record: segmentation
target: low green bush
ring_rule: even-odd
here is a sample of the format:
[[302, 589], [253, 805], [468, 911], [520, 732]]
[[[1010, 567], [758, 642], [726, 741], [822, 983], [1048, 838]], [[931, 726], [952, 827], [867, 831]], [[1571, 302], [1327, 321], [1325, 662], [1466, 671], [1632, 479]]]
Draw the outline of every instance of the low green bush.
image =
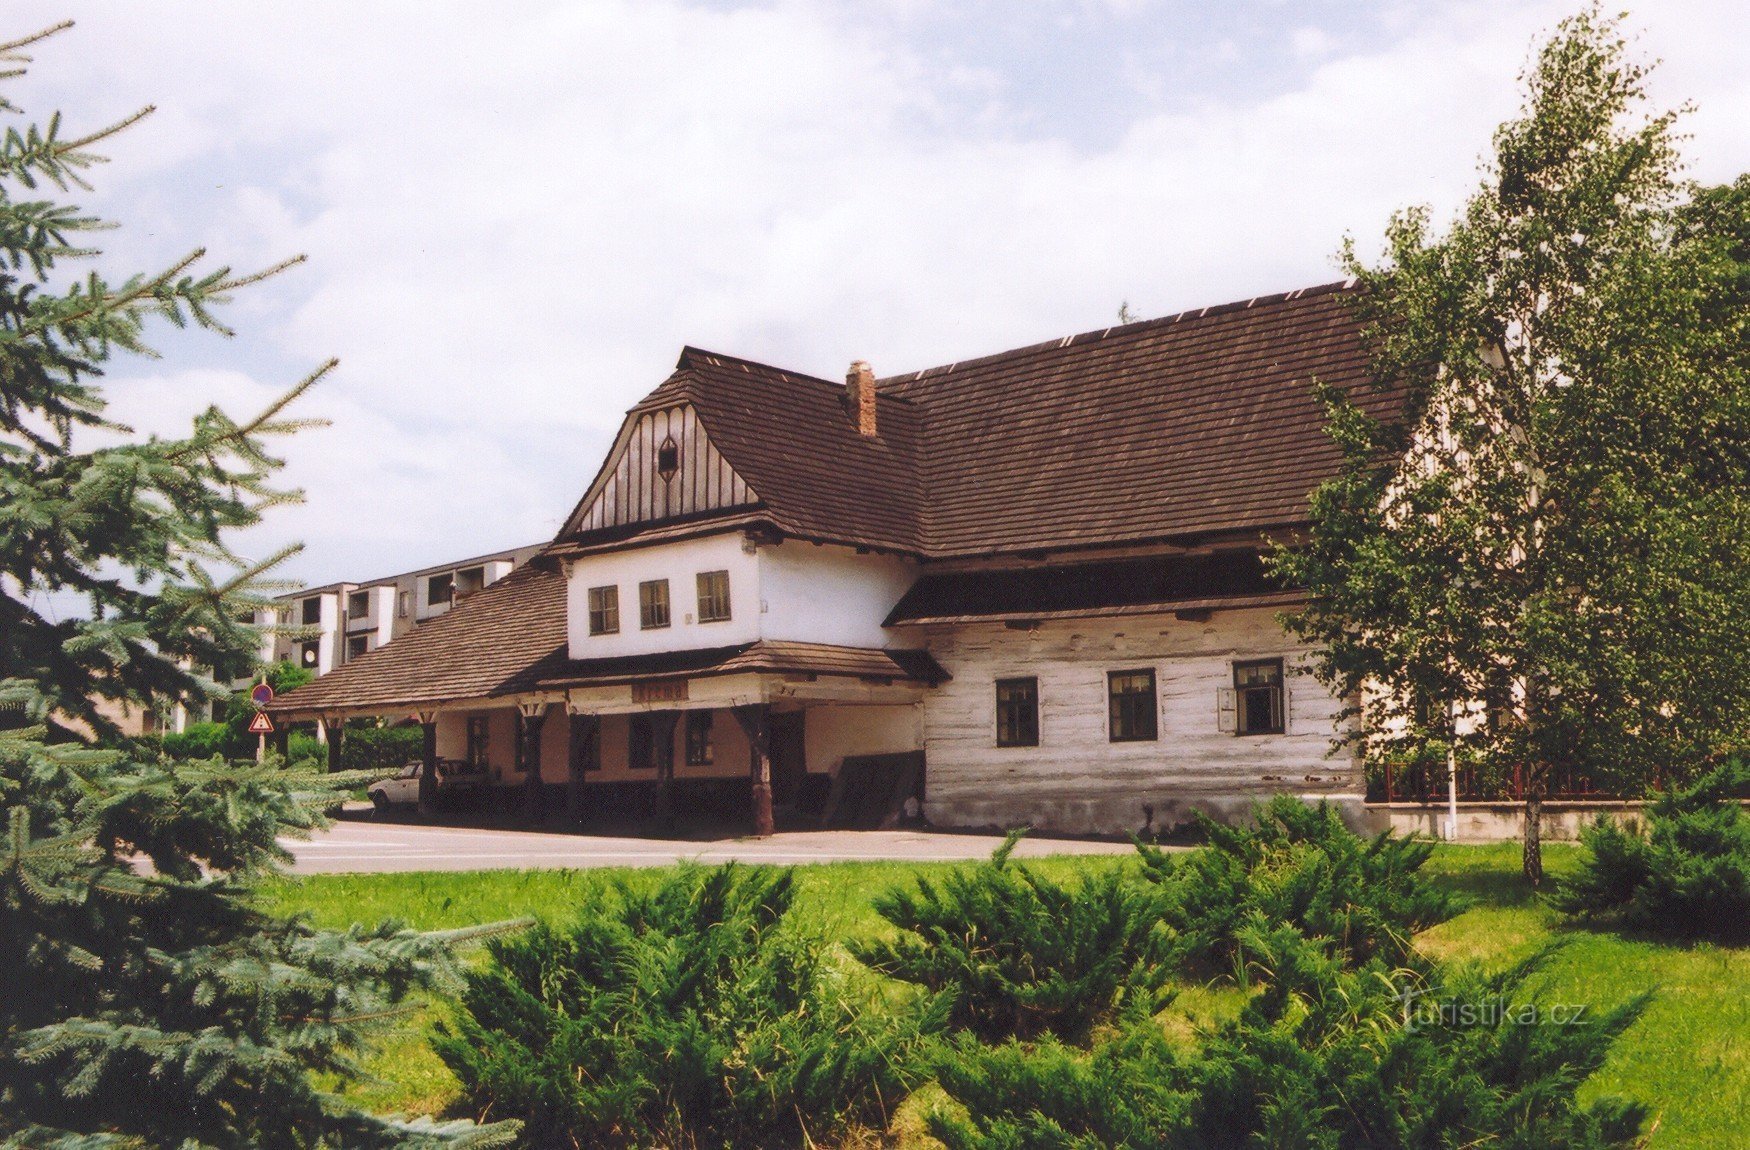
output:
[[1733, 761], [1716, 769], [1690, 787], [1666, 792], [1648, 807], [1646, 824], [1621, 825], [1603, 815], [1580, 832], [1584, 855], [1578, 872], [1557, 881], [1549, 900], [1558, 910], [1576, 917], [1607, 921], [1676, 938], [1739, 942], [1750, 940], [1750, 827], [1735, 796], [1750, 782], [1750, 768]]
[[[258, 736], [245, 734], [241, 739], [229, 723], [192, 723], [183, 731], [144, 736], [131, 742], [143, 753], [155, 756], [158, 752], [176, 761], [203, 761], [218, 757], [228, 761], [255, 760]], [[288, 734], [286, 759], [289, 764], [313, 765], [326, 763], [326, 747], [312, 733], [294, 728]]]
[[1158, 1024], [1141, 1019], [1082, 1052], [1055, 1040], [985, 1046], [961, 1037], [941, 1060], [937, 1079], [950, 1100], [930, 1113], [930, 1132], [953, 1150], [1143, 1150], [1156, 1147], [1430, 1150], [1477, 1146], [1546, 1150], [1621, 1150], [1638, 1145], [1645, 1112], [1632, 1102], [1606, 1097], [1583, 1106], [1575, 1099], [1580, 1084], [1602, 1065], [1613, 1043], [1644, 1009], [1644, 998], [1599, 1014], [1537, 1001], [1536, 960], [1492, 977], [1461, 970], [1446, 976], [1430, 965], [1393, 971], [1376, 958], [1356, 969], [1319, 942], [1282, 925], [1268, 932], [1247, 931], [1248, 974], [1257, 989], [1237, 1019], [1203, 1035], [1195, 1045], [1175, 1045]]
[[713, 869], [686, 866], [648, 891], [629, 878], [585, 889], [577, 921], [490, 943], [490, 962], [470, 971], [453, 1024], [438, 1027], [433, 1046], [461, 1082], [464, 1100], [477, 1114], [524, 1119], [526, 1142], [533, 1146], [800, 1147], [831, 1140], [850, 1128], [884, 1122], [924, 1066], [925, 1033], [942, 1021], [940, 1003], [910, 1001], [891, 1009], [825, 943], [786, 924], [794, 893], [792, 872], [728, 865]]
[[1407, 962], [1415, 933], [1450, 918], [1460, 908], [1455, 898], [1419, 873], [1434, 849], [1434, 843], [1383, 833], [1367, 840], [1351, 832], [1329, 804], [1309, 805], [1290, 796], [1277, 796], [1258, 807], [1251, 826], [1231, 826], [1197, 815], [1207, 846], [1178, 856], [1139, 843], [1146, 877], [1160, 887], [1163, 919], [1175, 934], [1179, 959], [1191, 970], [1205, 975], [1232, 974], [1246, 931], [1286, 923], [1356, 967], [1378, 956], [1389, 968]]
[[1071, 1042], [1084, 1041], [1095, 1026], [1128, 1011], [1150, 1016], [1165, 1004], [1170, 939], [1159, 921], [1156, 891], [1118, 868], [1087, 877], [1072, 886], [1060, 885], [1009, 859], [1019, 834], [1011, 834], [988, 862], [954, 870], [938, 883], [920, 876], [914, 889], [903, 887], [875, 896], [876, 911], [899, 931], [895, 936], [850, 944], [853, 954], [876, 971], [935, 991], [953, 993], [949, 1024], [985, 1040], [1050, 1034]]
[[409, 762], [420, 758], [423, 752], [423, 732], [419, 726], [389, 727], [373, 727], [348, 725], [341, 746], [341, 767], [347, 770], [383, 771], [397, 769]]
[[239, 752], [234, 748], [232, 734], [226, 724], [214, 722], [189, 723], [182, 732], [165, 732], [158, 740], [163, 753], [175, 761], [206, 760], [216, 756], [227, 758], [239, 757]]

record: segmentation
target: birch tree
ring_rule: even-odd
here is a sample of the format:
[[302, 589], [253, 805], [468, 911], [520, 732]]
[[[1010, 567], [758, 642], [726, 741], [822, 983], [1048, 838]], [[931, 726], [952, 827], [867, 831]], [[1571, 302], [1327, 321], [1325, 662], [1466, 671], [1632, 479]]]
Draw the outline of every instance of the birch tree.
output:
[[1311, 539], [1276, 553], [1278, 572], [1311, 592], [1291, 627], [1323, 647], [1316, 673], [1352, 705], [1373, 761], [1454, 757], [1498, 781], [1516, 778], [1524, 800], [1524, 874], [1541, 881], [1540, 816], [1552, 783], [1574, 771], [1627, 793], [1686, 776], [1735, 749], [1750, 729], [1750, 389], [1746, 389], [1742, 220], [1725, 191], [1700, 194], [1682, 180], [1677, 111], [1649, 110], [1645, 84], [1651, 66], [1635, 57], [1619, 22], [1593, 6], [1563, 22], [1532, 52], [1520, 114], [1497, 129], [1481, 182], [1450, 225], [1437, 233], [1425, 207], [1394, 215], [1377, 265], [1343, 251], [1373, 350], [1377, 385], [1395, 397], [1390, 418], [1371, 418], [1347, 395], [1321, 388], [1345, 466], [1313, 495]]

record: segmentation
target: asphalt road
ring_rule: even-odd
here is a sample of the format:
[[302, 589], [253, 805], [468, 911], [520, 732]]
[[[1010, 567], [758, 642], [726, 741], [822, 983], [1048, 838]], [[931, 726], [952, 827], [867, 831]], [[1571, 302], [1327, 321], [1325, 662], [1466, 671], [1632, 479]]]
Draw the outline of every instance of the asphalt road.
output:
[[[768, 839], [673, 840], [353, 821], [341, 821], [309, 841], [285, 840], [295, 857], [294, 873], [376, 872], [668, 865], [685, 859], [711, 863], [733, 861], [784, 864], [869, 860], [949, 861], [984, 858], [1001, 842], [1001, 836], [914, 831], [818, 831], [781, 833]], [[1129, 843], [1028, 837], [1019, 844], [1015, 856], [1128, 853]]]

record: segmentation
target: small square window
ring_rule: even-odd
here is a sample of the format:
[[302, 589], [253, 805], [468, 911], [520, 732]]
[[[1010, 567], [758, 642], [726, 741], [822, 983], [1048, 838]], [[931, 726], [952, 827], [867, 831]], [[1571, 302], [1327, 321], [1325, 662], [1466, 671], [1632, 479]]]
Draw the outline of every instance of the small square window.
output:
[[613, 585], [590, 588], [588, 592], [588, 626], [590, 635], [615, 634], [619, 629], [618, 587]]
[[430, 606], [450, 605], [454, 593], [455, 583], [453, 573], [430, 576], [427, 581], [427, 601]]
[[1155, 740], [1158, 736], [1156, 705], [1155, 673], [1153, 669], [1109, 672], [1109, 738], [1110, 742]]
[[640, 606], [640, 625], [642, 629], [655, 629], [668, 627], [670, 623], [669, 583], [667, 579], [640, 582], [639, 588]]
[[303, 625], [310, 626], [321, 624], [321, 597], [311, 597], [303, 600], [301, 604], [301, 620]]
[[729, 591], [729, 574], [726, 570], [698, 573], [697, 578], [698, 622], [728, 621], [732, 617]]
[[1240, 735], [1284, 734], [1283, 659], [1278, 659], [1238, 661], [1233, 664], [1236, 714], [1235, 732]]
[[706, 710], [691, 710], [686, 713], [686, 763], [690, 766], [700, 766], [711, 765], [714, 760], [713, 729], [713, 712]]
[[348, 594], [348, 616], [354, 620], [366, 618], [370, 613], [370, 597], [368, 591], [359, 591]]
[[483, 567], [475, 567], [462, 570], [456, 573], [455, 592], [458, 597], [472, 594], [484, 589], [486, 584], [485, 571]]
[[1038, 681], [1036, 677], [998, 679], [995, 685], [996, 705], [996, 742], [999, 747], [1016, 747], [1037, 746], [1039, 742], [1038, 721]]
[[369, 643], [370, 635], [357, 635], [349, 637], [347, 641], [347, 657], [349, 661], [364, 655], [370, 648]]

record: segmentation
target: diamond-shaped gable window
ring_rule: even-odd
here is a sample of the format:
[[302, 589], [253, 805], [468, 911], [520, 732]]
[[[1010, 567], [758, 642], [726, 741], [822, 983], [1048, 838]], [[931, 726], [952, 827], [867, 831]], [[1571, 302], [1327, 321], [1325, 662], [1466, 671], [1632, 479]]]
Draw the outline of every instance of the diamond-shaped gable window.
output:
[[679, 447], [670, 436], [665, 439], [658, 449], [657, 454], [657, 472], [664, 482], [671, 480], [677, 473], [679, 469]]

